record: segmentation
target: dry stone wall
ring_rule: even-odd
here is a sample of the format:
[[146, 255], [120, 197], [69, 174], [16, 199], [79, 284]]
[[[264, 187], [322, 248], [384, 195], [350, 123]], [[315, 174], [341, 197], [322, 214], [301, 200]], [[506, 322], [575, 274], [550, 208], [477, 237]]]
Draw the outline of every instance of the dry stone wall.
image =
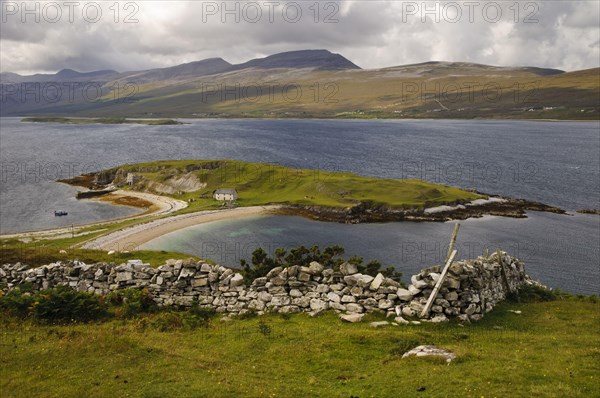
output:
[[[6, 291], [27, 282], [37, 289], [45, 289], [65, 284], [76, 290], [104, 294], [118, 289], [135, 288], [146, 288], [159, 306], [190, 306], [196, 302], [201, 306], [214, 308], [219, 313], [242, 314], [249, 311], [263, 313], [268, 311], [286, 313], [306, 312], [315, 313], [330, 309], [343, 313], [363, 313], [382, 311], [402, 322], [408, 317], [419, 316], [440, 275], [441, 267], [437, 266], [425, 269], [413, 276], [407, 288], [381, 274], [374, 276], [360, 274], [354, 264], [344, 263], [337, 272], [313, 261], [308, 267], [300, 266], [273, 269], [264, 277], [255, 279], [250, 286], [246, 286], [242, 275], [231, 268], [190, 260], [169, 260], [164, 265], [154, 268], [137, 260], [118, 265], [109, 263], [85, 264], [80, 262], [54, 263], [35, 268], [19, 264], [5, 264], [0, 266], [0, 286]], [[475, 259], [458, 261], [452, 264], [428, 316], [434, 323], [457, 317], [463, 321], [476, 321], [506, 297], [508, 291], [516, 289], [523, 285], [536, 283], [526, 275], [523, 263], [505, 253], [489, 255]]]

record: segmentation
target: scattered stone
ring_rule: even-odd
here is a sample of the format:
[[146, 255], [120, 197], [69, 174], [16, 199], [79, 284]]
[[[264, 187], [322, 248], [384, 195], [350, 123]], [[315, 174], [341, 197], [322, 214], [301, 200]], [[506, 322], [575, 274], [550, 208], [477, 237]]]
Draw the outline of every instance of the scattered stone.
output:
[[448, 288], [451, 289], [459, 289], [460, 287], [460, 283], [462, 283], [458, 279], [448, 276], [444, 281], [443, 285]]
[[314, 261], [310, 263], [309, 268], [309, 273], [313, 275], [319, 275], [324, 270], [324, 266], [319, 263], [315, 261]]
[[469, 316], [466, 314], [459, 314], [457, 318], [459, 322], [467, 324], [471, 323], [470, 322]]
[[378, 321], [376, 322], [371, 322], [369, 325], [372, 327], [376, 328], [384, 326], [390, 325], [390, 322], [386, 321]]
[[281, 286], [285, 285], [287, 281], [283, 278], [280, 276], [276, 276], [271, 279], [270, 280], [271, 284], [275, 285], [276, 286]]
[[370, 289], [374, 291], [378, 290], [384, 281], [385, 277], [380, 273], [378, 273], [376, 277], [373, 280], [370, 285]]
[[422, 357], [427, 356], [440, 356], [446, 359], [446, 362], [449, 363], [456, 358], [456, 355], [450, 351], [432, 346], [424, 345], [420, 345], [422, 346], [418, 346], [403, 354], [402, 358], [406, 358], [410, 356]]
[[[208, 279], [204, 278], [199, 278], [201, 279], [197, 279], [193, 280], [192, 285], [194, 287], [203, 287], [208, 285]], [[162, 285], [163, 283], [163, 278], [159, 276], [158, 278], [157, 276], [157, 284]]]
[[458, 300], [458, 294], [456, 291], [453, 291], [449, 292], [444, 295], [444, 299], [450, 302]]
[[354, 274], [358, 273], [358, 269], [356, 265], [348, 262], [345, 262], [340, 265], [340, 270], [341, 274], [345, 276]]
[[413, 285], [411, 285], [408, 287], [408, 291], [414, 296], [419, 294], [420, 292], [421, 294], [421, 289], [419, 289]]
[[336, 293], [332, 292], [328, 292], [330, 293], [327, 293], [327, 299], [332, 302], [339, 303], [341, 300], [340, 296]]
[[298, 280], [302, 282], [306, 282], [310, 281], [311, 277], [311, 276], [309, 273], [301, 272], [298, 275]]
[[266, 276], [267, 280], [269, 280], [278, 275], [283, 271], [283, 268], [281, 267], [275, 267], [268, 272]]
[[431, 320], [432, 323], [440, 323], [447, 322], [449, 321], [447, 317], [443, 314], [437, 314], [439, 315], [435, 315]]
[[355, 297], [351, 295], [345, 295], [341, 298], [341, 302], [344, 303], [354, 303], [357, 301]]
[[394, 306], [394, 302], [393, 300], [383, 299], [379, 301], [378, 306], [379, 309], [388, 309], [393, 307]]
[[405, 316], [409, 317], [413, 317], [417, 314], [416, 313], [412, 308], [408, 307], [403, 307], [402, 310], [402, 314]]
[[343, 321], [353, 323], [361, 322], [365, 314], [361, 313], [350, 313], [352, 314], [348, 314], [340, 315], [340, 317]]
[[345, 309], [346, 307], [346, 311], [354, 313], [358, 313], [363, 311], [364, 309], [362, 305], [354, 303], [348, 303], [350, 304], [346, 304]]
[[325, 301], [318, 299], [311, 299], [310, 302], [310, 307], [313, 311], [318, 312], [319, 312], [323, 311], [327, 309], [328, 305]]
[[399, 288], [396, 293], [399, 299], [403, 301], [411, 301], [414, 296], [409, 290], [401, 288]]
[[477, 304], [471, 303], [464, 311], [465, 314], [470, 315], [474, 314], [476, 310], [477, 306], [475, 305]]

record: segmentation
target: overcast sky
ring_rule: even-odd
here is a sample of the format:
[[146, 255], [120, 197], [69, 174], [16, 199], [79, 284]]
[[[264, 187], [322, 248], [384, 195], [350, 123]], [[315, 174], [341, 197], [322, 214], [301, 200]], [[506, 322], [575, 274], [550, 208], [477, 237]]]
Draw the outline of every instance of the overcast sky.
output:
[[232, 13], [226, 13], [222, 1], [79, 1], [77, 5], [68, 5], [67, 0], [29, 2], [26, 10], [20, 2], [2, 0], [0, 71], [21, 73], [52, 72], [67, 68], [83, 71], [110, 69], [125, 71], [168, 66], [213, 57], [221, 57], [234, 64], [257, 57], [285, 51], [303, 49], [326, 49], [343, 55], [363, 68], [375, 68], [429, 61], [463, 61], [506, 66], [535, 66], [574, 70], [600, 66], [600, 1], [521, 1], [515, 7], [515, 1], [412, 1], [321, 1], [315, 6], [316, 1], [251, 1], [229, 2], [226, 6]]

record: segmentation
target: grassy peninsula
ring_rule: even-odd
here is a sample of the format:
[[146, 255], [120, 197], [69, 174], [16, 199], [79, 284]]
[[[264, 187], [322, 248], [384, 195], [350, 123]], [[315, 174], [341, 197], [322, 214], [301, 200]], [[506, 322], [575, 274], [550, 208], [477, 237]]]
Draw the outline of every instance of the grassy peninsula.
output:
[[118, 117], [94, 118], [77, 118], [55, 117], [28, 117], [21, 120], [22, 122], [41, 123], [51, 123], [74, 124], [132, 124], [155, 125], [178, 125], [184, 123], [171, 119], [131, 119]]
[[[364, 202], [396, 209], [420, 208], [471, 201], [484, 196], [457, 188], [434, 184], [418, 180], [398, 180], [367, 177], [345, 172], [334, 172], [323, 170], [293, 169], [274, 164], [251, 163], [234, 160], [172, 160], [126, 165], [97, 173], [95, 180], [123, 186], [133, 190], [172, 196], [190, 203], [185, 212], [220, 207], [222, 203], [215, 200], [212, 195], [213, 191], [220, 188], [235, 188], [239, 196], [237, 202], [237, 206], [251, 206], [273, 204], [315, 206], [345, 209]], [[133, 185], [127, 186], [127, 175], [133, 176]]]
[[[178, 212], [183, 213], [222, 208], [224, 202], [213, 199], [213, 191], [222, 188], [235, 189], [238, 196], [233, 205], [240, 207], [275, 205], [281, 206], [280, 213], [300, 215], [318, 220], [349, 223], [400, 221], [443, 221], [481, 216], [486, 214], [522, 218], [526, 217], [526, 210], [531, 210], [564, 213], [564, 210], [543, 204], [520, 199], [504, 198], [500, 200], [480, 201], [474, 206], [461, 206], [478, 199], [488, 199], [487, 195], [447, 186], [418, 180], [403, 180], [368, 177], [346, 172], [337, 172], [315, 169], [293, 169], [274, 164], [251, 163], [234, 160], [172, 160], [126, 165], [73, 179], [65, 182], [96, 189], [116, 186], [137, 191], [169, 196], [188, 202], [189, 206]], [[437, 207], [434, 211], [426, 210]]]

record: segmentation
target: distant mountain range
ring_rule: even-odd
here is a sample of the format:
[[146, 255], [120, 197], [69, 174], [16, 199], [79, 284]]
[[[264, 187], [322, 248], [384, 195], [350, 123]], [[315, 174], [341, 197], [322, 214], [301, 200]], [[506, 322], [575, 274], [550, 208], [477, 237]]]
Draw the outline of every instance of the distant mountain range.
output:
[[145, 82], [196, 77], [252, 68], [263, 69], [288, 68], [296, 69], [305, 68], [320, 70], [330, 70], [361, 69], [359, 67], [341, 55], [332, 53], [326, 50], [301, 50], [276, 54], [263, 58], [253, 59], [241, 64], [234, 65], [220, 58], [212, 58], [170, 67], [140, 71], [120, 73], [113, 70], [102, 70], [83, 73], [68, 69], [64, 69], [55, 74], [39, 74], [24, 76], [14, 73], [0, 73], [0, 83], [45, 82], [84, 81], [103, 81], [128, 78], [137, 82]]
[[469, 118], [477, 117], [504, 118], [598, 119], [600, 114], [600, 68], [567, 73], [561, 70], [530, 67], [500, 67], [458, 62], [431, 62], [377, 69], [364, 70], [341, 55], [325, 50], [303, 50], [280, 53], [234, 65], [221, 58], [212, 58], [165, 68], [120, 73], [111, 69], [82, 73], [67, 68], [55, 74], [38, 74], [27, 76], [11, 73], [0, 73], [1, 104], [0, 115], [171, 117], [256, 117], [355, 118]]

